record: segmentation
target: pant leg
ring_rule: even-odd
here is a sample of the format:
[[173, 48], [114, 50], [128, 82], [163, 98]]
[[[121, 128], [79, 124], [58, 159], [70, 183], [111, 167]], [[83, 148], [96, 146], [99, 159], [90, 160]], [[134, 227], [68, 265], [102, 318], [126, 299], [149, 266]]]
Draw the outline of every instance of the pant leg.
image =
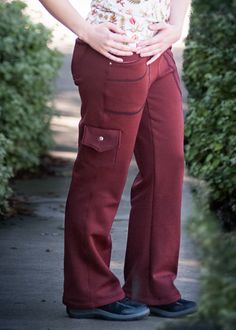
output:
[[162, 57], [157, 71], [151, 68], [150, 74], [151, 85], [142, 117], [135, 146], [135, 156], [138, 164], [139, 172], [133, 183], [131, 191], [131, 210], [129, 222], [128, 237], [124, 271], [125, 281], [124, 290], [128, 296], [150, 305], [171, 303], [181, 297], [173, 282], [177, 274], [180, 238], [180, 229], [182, 186], [184, 170], [183, 130], [184, 126], [181, 93], [178, 74], [171, 51], [169, 49]]
[[73, 169], [72, 178], [66, 205], [65, 220], [64, 288], [63, 301], [65, 305], [76, 308], [92, 308], [112, 302], [125, 296], [118, 279], [109, 269], [112, 245], [110, 231], [121, 197], [125, 183], [139, 125], [147, 93], [148, 81], [145, 61], [137, 55], [129, 57], [129, 62], [121, 64], [110, 61], [95, 51], [87, 45], [79, 43], [75, 47], [72, 62], [72, 71], [75, 82], [79, 87], [82, 102], [81, 119], [79, 126], [79, 151]]

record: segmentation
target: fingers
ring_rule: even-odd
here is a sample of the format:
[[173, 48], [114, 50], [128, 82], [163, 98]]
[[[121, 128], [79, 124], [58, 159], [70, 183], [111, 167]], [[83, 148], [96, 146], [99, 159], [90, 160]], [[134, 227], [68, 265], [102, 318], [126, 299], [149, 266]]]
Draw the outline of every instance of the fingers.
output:
[[131, 38], [126, 36], [126, 32], [113, 23], [108, 22], [104, 24], [109, 30], [112, 33], [108, 36], [113, 40], [122, 43], [134, 43], [134, 40]]
[[[150, 28], [155, 31], [158, 32], [159, 30], [159, 33], [156, 33], [152, 38], [139, 42], [137, 46], [143, 47], [163, 42], [166, 40], [166, 32], [167, 32], [170, 25], [165, 22], [160, 22], [162, 23], [154, 24], [150, 24], [149, 27]], [[165, 28], [165, 32], [160, 30], [164, 30]]]
[[107, 46], [110, 48], [118, 49], [118, 50], [126, 52], [132, 52], [136, 51], [136, 47], [134, 47], [127, 45], [117, 42], [113, 41], [110, 41]]
[[161, 43], [162, 41], [163, 43], [162, 37], [158, 35], [155, 36], [149, 39], [142, 41], [139, 42], [137, 46], [140, 47], [144, 47], [152, 45], [157, 45]]
[[[112, 53], [122, 55], [132, 55], [133, 51], [136, 51], [136, 47], [132, 46], [129, 46], [130, 43], [134, 44], [134, 40], [131, 38], [126, 36], [124, 31], [116, 26], [115, 24], [111, 23], [106, 23], [107, 28], [110, 28], [109, 33], [106, 40], [105, 39], [104, 47], [106, 50]], [[115, 32], [111, 32], [111, 30], [113, 31]]]
[[117, 42], [127, 44], [134, 43], [135, 41], [131, 38], [124, 35], [124, 36], [119, 35], [114, 33], [112, 33], [112, 37], [111, 35], [112, 40]]
[[149, 24], [149, 29], [153, 30], [154, 31], [158, 31], [166, 28], [168, 24], [165, 22], [159, 22], [161, 23]]
[[111, 41], [106, 42], [106, 43], [103, 47], [103, 51], [107, 53], [108, 53], [121, 56], [126, 56], [133, 55], [133, 53], [135, 49], [133, 49], [130, 47], [126, 45], [124, 45], [120, 43], [115, 42], [111, 40]]
[[108, 51], [105, 51], [100, 53], [102, 54], [109, 59], [114, 61], [117, 62], [122, 63], [123, 61], [123, 59], [115, 56], [109, 53]]
[[112, 54], [123, 56], [128, 56], [133, 55], [133, 52], [131, 51], [123, 51], [119, 49], [115, 48], [110, 48], [108, 52]]
[[160, 44], [153, 44], [155, 45], [145, 47], [141, 49], [137, 50], [137, 54], [140, 54], [141, 58], [143, 56], [148, 56], [157, 54], [157, 52], [160, 52], [162, 48]]
[[161, 52], [160, 48], [159, 50], [152, 51], [140, 54], [141, 57], [154, 56], [160, 53]]
[[121, 34], [125, 34], [125, 31], [123, 30], [113, 23], [109, 22], [105, 23], [105, 24], [108, 28], [110, 30], [116, 33]]
[[131, 42], [133, 43], [133, 40], [129, 38], [125, 37], [122, 37], [114, 34], [114, 36], [112, 36], [112, 39], [106, 41], [104, 46], [105, 50], [117, 55], [122, 55], [126, 56], [128, 55], [132, 55], [135, 50], [136, 52], [136, 48], [134, 45], [133, 47], [126, 44], [124, 43]]
[[123, 59], [115, 56], [113, 55], [122, 56], [129, 56], [133, 54], [133, 52], [126, 46], [123, 47], [123, 51], [121, 45], [117, 44], [119, 45], [114, 44], [114, 46], [109, 48], [105, 50], [103, 54], [110, 59], [111, 59], [118, 62], [123, 62]]
[[[127, 56], [132, 55], [135, 50], [136, 52], [136, 46], [134, 40], [126, 35], [124, 31], [116, 25], [110, 22], [106, 22], [95, 26], [92, 31], [91, 38], [91, 42], [92, 47], [102, 54], [108, 58], [117, 62], [123, 62], [123, 59], [118, 56]], [[128, 45], [132, 43], [134, 45]]]
[[157, 54], [150, 59], [146, 64], [149, 65], [158, 59], [161, 55], [161, 53], [159, 53]]

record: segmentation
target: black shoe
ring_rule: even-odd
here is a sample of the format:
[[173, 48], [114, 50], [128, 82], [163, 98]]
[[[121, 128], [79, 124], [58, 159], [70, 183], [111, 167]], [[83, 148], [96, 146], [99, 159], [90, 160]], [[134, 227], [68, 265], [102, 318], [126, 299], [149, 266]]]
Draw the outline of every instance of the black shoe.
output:
[[151, 309], [150, 310], [151, 314], [162, 317], [174, 318], [177, 317], [185, 316], [185, 315], [193, 313], [197, 311], [197, 305], [195, 302], [187, 300], [181, 299], [180, 299], [176, 301], [176, 302], [164, 305], [147, 306]]
[[75, 318], [99, 318], [109, 320], [119, 321], [126, 320], [136, 320], [141, 319], [149, 315], [150, 311], [146, 305], [133, 301], [127, 298], [123, 298], [123, 299], [116, 301], [112, 303], [97, 307], [98, 308], [84, 309], [74, 309], [67, 307], [67, 312], [70, 317]]

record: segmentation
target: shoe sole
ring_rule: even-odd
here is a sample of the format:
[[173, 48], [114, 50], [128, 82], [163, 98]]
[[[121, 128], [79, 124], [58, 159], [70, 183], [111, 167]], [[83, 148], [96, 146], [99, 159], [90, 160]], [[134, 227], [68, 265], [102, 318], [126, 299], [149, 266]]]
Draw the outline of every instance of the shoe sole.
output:
[[190, 314], [191, 314], [197, 311], [197, 307], [195, 306], [192, 307], [187, 309], [186, 309], [182, 311], [176, 312], [169, 312], [162, 309], [158, 309], [157, 307], [150, 307], [149, 306], [151, 315], [153, 315], [168, 318], [175, 318], [183, 316]]
[[106, 320], [119, 321], [127, 321], [138, 320], [146, 317], [150, 314], [150, 310], [148, 309], [145, 311], [130, 315], [120, 315], [111, 313], [104, 310], [99, 309], [87, 310], [86, 309], [78, 311], [76, 310], [71, 309], [66, 311], [71, 318], [78, 318], [76, 319], [85, 318], [98, 318]]

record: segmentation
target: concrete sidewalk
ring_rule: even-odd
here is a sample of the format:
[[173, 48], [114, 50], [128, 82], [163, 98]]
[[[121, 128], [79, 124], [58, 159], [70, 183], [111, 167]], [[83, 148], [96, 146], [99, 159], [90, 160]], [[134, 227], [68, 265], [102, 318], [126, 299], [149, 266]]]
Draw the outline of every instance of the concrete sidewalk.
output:
[[[156, 317], [149, 317], [145, 320], [129, 322], [114, 322], [98, 320], [75, 320], [67, 317], [61, 301], [63, 280], [63, 254], [64, 214], [65, 201], [69, 186], [72, 166], [76, 154], [77, 144], [77, 128], [79, 117], [80, 102], [77, 90], [73, 84], [70, 74], [70, 65], [72, 46], [71, 42], [63, 46], [62, 42], [61, 47], [65, 54], [65, 60], [56, 82], [56, 92], [54, 100], [54, 105], [60, 117], [54, 116], [52, 123], [56, 144], [51, 153], [52, 157], [65, 160], [54, 164], [55, 175], [25, 180], [15, 180], [14, 188], [18, 195], [25, 200], [32, 211], [32, 215], [24, 215], [15, 217], [0, 223], [0, 265], [1, 269], [0, 278], [0, 330], [50, 330], [94, 329], [98, 330], [123, 329], [156, 329], [166, 320]], [[191, 215], [193, 202], [190, 190], [191, 178], [185, 177], [185, 181], [183, 193], [182, 218], [183, 229], [182, 234], [181, 251], [178, 278], [176, 284], [185, 299], [198, 299], [199, 285], [198, 280], [199, 276], [198, 263], [194, 255], [192, 244], [184, 228], [189, 215]], [[130, 187], [137, 171], [136, 163], [132, 161], [127, 181], [118, 212], [112, 228], [113, 249], [111, 267], [123, 285], [123, 265], [127, 234], [128, 216], [130, 207], [129, 200]], [[175, 48], [175, 54], [180, 69], [181, 67], [181, 48]]]

